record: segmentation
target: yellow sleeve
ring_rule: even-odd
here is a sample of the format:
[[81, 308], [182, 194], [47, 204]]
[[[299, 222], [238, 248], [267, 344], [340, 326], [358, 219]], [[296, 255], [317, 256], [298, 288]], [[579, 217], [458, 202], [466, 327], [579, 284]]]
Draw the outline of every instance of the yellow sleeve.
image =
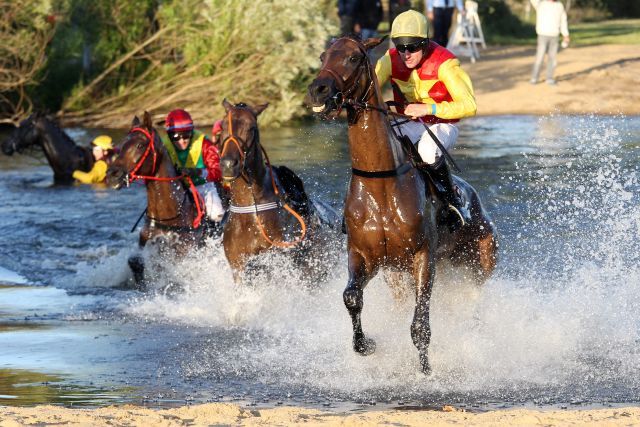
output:
[[84, 184], [89, 184], [100, 183], [104, 181], [106, 177], [107, 165], [105, 161], [101, 160], [95, 162], [93, 167], [90, 172], [85, 172], [78, 170], [74, 171], [72, 175], [74, 179], [79, 181]]
[[475, 115], [477, 109], [471, 81], [467, 73], [462, 70], [458, 59], [453, 58], [446, 61], [439, 67], [438, 74], [438, 79], [443, 82], [452, 98], [452, 101], [447, 102], [443, 102], [436, 104], [436, 117], [444, 119], [458, 119]]
[[391, 63], [391, 59], [388, 50], [384, 56], [379, 59], [376, 64], [375, 68], [375, 72], [379, 83], [379, 87], [382, 87], [389, 79], [391, 75], [391, 69], [392, 71]]

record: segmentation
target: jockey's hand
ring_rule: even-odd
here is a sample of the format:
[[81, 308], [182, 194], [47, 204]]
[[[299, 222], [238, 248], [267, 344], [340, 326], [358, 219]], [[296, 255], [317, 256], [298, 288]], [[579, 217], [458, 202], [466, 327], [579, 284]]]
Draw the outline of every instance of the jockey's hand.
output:
[[405, 114], [410, 116], [414, 119], [428, 115], [432, 113], [432, 104], [413, 103], [408, 105], [405, 109]]
[[200, 170], [201, 169], [193, 168], [180, 168], [177, 173], [188, 176], [192, 178], [198, 177], [201, 175]]

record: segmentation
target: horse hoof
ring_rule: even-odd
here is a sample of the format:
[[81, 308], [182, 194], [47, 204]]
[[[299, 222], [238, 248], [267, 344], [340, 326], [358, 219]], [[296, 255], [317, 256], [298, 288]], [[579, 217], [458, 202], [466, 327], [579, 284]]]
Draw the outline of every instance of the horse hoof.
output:
[[376, 349], [376, 344], [374, 340], [369, 338], [363, 338], [358, 340], [354, 340], [354, 350], [358, 353], [363, 356], [367, 356], [373, 354]]

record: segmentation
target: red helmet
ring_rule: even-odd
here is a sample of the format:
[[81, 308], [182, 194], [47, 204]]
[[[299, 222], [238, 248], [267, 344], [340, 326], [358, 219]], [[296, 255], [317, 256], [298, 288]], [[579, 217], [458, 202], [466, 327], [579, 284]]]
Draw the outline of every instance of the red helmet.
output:
[[177, 109], [170, 112], [167, 116], [165, 120], [165, 130], [168, 132], [173, 132], [188, 131], [193, 130], [194, 127], [192, 119], [188, 112], [183, 109]]

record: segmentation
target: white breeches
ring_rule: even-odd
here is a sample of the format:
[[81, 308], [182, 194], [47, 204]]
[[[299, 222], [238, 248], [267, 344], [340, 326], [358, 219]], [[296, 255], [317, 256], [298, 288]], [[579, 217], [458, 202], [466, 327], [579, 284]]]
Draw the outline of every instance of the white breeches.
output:
[[224, 214], [224, 209], [216, 187], [215, 183], [211, 182], [208, 182], [197, 187], [198, 191], [204, 199], [206, 214], [209, 219], [217, 222], [221, 220]]
[[[417, 141], [417, 149], [423, 161], [429, 164], [434, 164], [438, 158], [443, 154], [426, 130], [422, 122], [412, 120], [395, 127], [396, 131], [409, 137], [415, 145]], [[454, 124], [448, 123], [438, 123], [436, 124], [428, 125], [430, 129], [436, 136], [445, 149], [449, 152], [456, 143], [459, 132], [458, 128]]]

